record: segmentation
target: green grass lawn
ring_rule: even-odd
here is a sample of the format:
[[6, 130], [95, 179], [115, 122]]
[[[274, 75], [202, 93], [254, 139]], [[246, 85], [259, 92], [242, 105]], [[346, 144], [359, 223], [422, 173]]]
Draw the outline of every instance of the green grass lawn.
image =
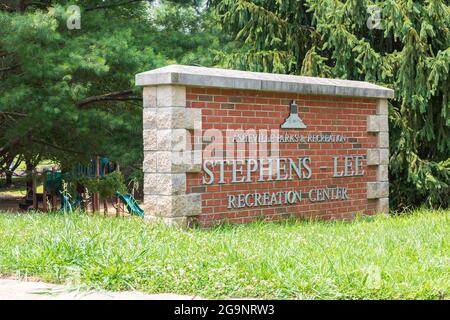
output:
[[181, 230], [160, 225], [148, 225], [136, 218], [116, 218], [92, 217], [81, 214], [62, 215], [52, 214], [0, 214], [0, 272], [4, 275], [34, 276], [46, 281], [76, 285], [85, 288], [102, 288], [112, 290], [126, 290], [135, 289], [150, 293], [168, 292], [213, 298], [236, 297], [322, 299], [396, 299], [450, 299], [450, 211], [430, 211], [422, 210], [406, 216], [390, 216], [382, 215], [357, 219], [351, 222], [295, 222], [271, 223], [260, 222], [239, 226], [225, 226], [208, 230]]

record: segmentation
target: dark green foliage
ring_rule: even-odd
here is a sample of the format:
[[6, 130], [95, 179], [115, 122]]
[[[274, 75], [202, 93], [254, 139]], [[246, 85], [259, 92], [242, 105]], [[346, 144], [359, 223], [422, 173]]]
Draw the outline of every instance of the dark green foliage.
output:
[[[142, 159], [142, 107], [140, 91], [133, 86], [135, 73], [173, 63], [213, 66], [212, 50], [218, 52], [217, 57], [223, 66], [250, 70], [365, 80], [394, 88], [397, 96], [390, 103], [391, 155], [390, 164], [391, 198], [398, 209], [423, 203], [433, 206], [448, 206], [450, 171], [450, 97], [450, 11], [448, 1], [383, 0], [374, 2], [366, 0], [209, 0], [211, 10], [205, 9], [203, 0], [165, 0], [156, 5], [151, 1], [91, 0], [70, 1], [32, 0], [8, 0], [0, 3], [0, 173], [5, 172], [18, 156], [35, 165], [42, 159], [52, 159], [68, 167], [75, 163], [87, 163], [95, 155], [106, 155], [119, 163], [127, 175], [140, 176]], [[81, 7], [81, 30], [69, 30], [65, 24], [70, 15], [66, 10], [72, 3]], [[373, 3], [381, 10], [381, 29], [369, 29], [367, 23]]]
[[[173, 63], [190, 63], [210, 65], [212, 61], [209, 46], [220, 47], [214, 35], [215, 28], [206, 29], [212, 23], [200, 0], [185, 4], [180, 1], [161, 1], [155, 6], [152, 1], [91, 0], [69, 1], [23, 1], [2, 1], [0, 8], [0, 175], [19, 155], [35, 164], [44, 158], [61, 162], [64, 168], [79, 163], [86, 164], [96, 155], [107, 155], [112, 160], [119, 163], [127, 175], [139, 175], [143, 158], [142, 143], [142, 111], [141, 90], [134, 85], [134, 74]], [[67, 9], [75, 3], [81, 10], [81, 29], [69, 30], [66, 24], [72, 13]]]
[[[211, 0], [210, 4], [220, 15], [224, 28], [235, 36], [236, 51], [222, 54], [221, 59], [223, 66], [260, 71], [286, 73], [369, 81], [395, 89], [397, 97], [390, 101], [391, 156], [390, 164], [391, 197], [395, 209], [399, 209], [424, 203], [430, 206], [448, 207], [450, 195], [450, 38], [450, 9], [448, 1], [436, 0], [423, 1], [397, 0], [370, 1], [366, 0]], [[380, 9], [380, 28], [369, 28], [377, 25], [372, 19], [368, 22], [374, 9], [373, 5]]]
[[166, 0], [152, 10], [152, 27], [160, 32], [156, 32], [148, 33], [154, 47], [156, 45], [158, 51], [162, 52], [171, 63], [202, 66], [211, 66], [214, 64], [212, 51], [222, 49], [227, 41], [227, 37], [222, 33], [215, 12], [206, 9], [204, 0], [188, 0], [184, 1], [176, 0]]
[[125, 165], [131, 165], [141, 162], [141, 105], [139, 92], [133, 92], [135, 73], [164, 65], [165, 57], [155, 54], [145, 37], [145, 26], [142, 22], [145, 14], [145, 5], [137, 3], [124, 8], [120, 6], [102, 9], [92, 9], [108, 3], [101, 1], [77, 1], [81, 9], [81, 30], [69, 30], [65, 24], [68, 17], [67, 8], [71, 1], [50, 2], [45, 6], [28, 6], [23, 12], [9, 11], [0, 11], [0, 65], [4, 71], [0, 73], [0, 132], [0, 163], [7, 162], [7, 157], [22, 154], [27, 158], [34, 157], [57, 160], [66, 165], [87, 161], [97, 154], [106, 154]]
[[101, 198], [108, 198], [114, 196], [116, 192], [125, 193], [127, 192], [125, 181], [123, 176], [120, 172], [116, 171], [99, 178], [86, 176], [73, 177], [75, 178], [69, 182], [74, 185], [78, 183], [85, 187], [91, 192], [95, 193], [99, 193]]

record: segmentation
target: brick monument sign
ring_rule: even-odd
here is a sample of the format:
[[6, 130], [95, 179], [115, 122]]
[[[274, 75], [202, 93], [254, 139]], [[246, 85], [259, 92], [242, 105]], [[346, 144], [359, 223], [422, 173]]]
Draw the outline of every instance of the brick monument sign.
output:
[[365, 82], [249, 72], [220, 69], [173, 65], [136, 75], [137, 85], [144, 87], [143, 131], [144, 143], [144, 207], [147, 220], [162, 219], [167, 223], [182, 225], [197, 224], [207, 226], [223, 222], [241, 223], [261, 219], [275, 220], [288, 217], [309, 218], [351, 218], [358, 214], [371, 214], [388, 211], [388, 150], [389, 144], [387, 99], [394, 96], [393, 90]]

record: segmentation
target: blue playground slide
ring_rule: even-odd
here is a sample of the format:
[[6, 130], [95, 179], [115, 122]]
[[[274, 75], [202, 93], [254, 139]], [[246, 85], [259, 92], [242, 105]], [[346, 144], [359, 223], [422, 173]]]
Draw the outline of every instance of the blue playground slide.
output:
[[128, 194], [124, 194], [124, 195], [118, 192], [116, 192], [116, 196], [125, 204], [129, 213], [136, 215], [140, 217], [144, 217], [144, 209], [140, 208], [138, 204], [132, 195]]
[[62, 195], [61, 200], [61, 206], [60, 211], [64, 212], [64, 213], [68, 212], [72, 212], [75, 208], [80, 207], [82, 201], [81, 197], [78, 197], [74, 200], [76, 201], [71, 202], [70, 199], [67, 195]]
[[63, 197], [62, 195], [61, 208], [60, 210], [64, 212], [64, 213], [68, 212], [72, 212], [73, 211], [72, 206], [70, 202], [70, 200], [68, 196], [64, 195]]

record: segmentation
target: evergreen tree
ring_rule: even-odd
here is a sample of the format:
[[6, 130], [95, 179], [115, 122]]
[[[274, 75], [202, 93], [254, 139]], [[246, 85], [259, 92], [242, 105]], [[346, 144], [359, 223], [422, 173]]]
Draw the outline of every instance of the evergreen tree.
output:
[[[20, 154], [36, 163], [41, 159], [53, 159], [68, 164], [87, 160], [98, 154], [107, 154], [125, 164], [136, 164], [141, 157], [139, 149], [142, 145], [141, 130], [141, 105], [139, 93], [134, 91], [134, 74], [140, 71], [164, 65], [166, 59], [154, 53], [145, 36], [146, 32], [145, 17], [148, 6], [142, 1], [123, 6], [117, 1], [9, 1], [0, 8], [0, 123], [0, 169]], [[69, 6], [75, 3], [80, 9], [79, 18], [76, 8]]]
[[44, 159], [51, 159], [69, 166], [75, 163], [86, 162], [97, 154], [106, 155], [139, 173], [142, 162], [142, 109], [141, 90], [134, 85], [134, 74], [176, 62], [208, 65], [212, 63], [209, 47], [219, 47], [212, 28], [208, 29], [208, 14], [204, 9], [204, 1], [179, 1], [95, 0], [12, 0], [0, 2], [0, 173], [7, 172], [17, 159], [25, 159], [33, 165]]
[[234, 52], [221, 54], [220, 59], [224, 66], [250, 70], [369, 81], [395, 89], [395, 99], [390, 101], [390, 168], [391, 198], [393, 206], [400, 209], [425, 203], [431, 206], [449, 206], [450, 192], [450, 9], [449, 2], [444, 0], [376, 0], [211, 0], [210, 5], [219, 13], [224, 29], [234, 35], [237, 48]]

